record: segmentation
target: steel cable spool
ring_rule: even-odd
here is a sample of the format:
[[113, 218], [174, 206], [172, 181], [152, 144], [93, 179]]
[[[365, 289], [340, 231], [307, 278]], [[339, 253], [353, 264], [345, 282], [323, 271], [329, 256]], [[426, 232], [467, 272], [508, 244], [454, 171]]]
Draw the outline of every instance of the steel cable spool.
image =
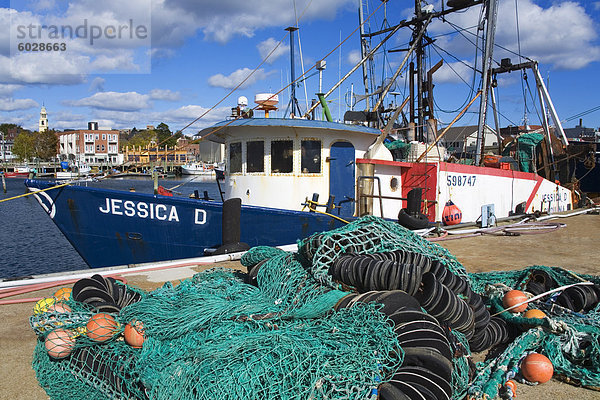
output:
[[394, 323], [394, 326], [396, 326], [403, 323], [410, 322], [414, 320], [421, 320], [430, 321], [434, 323], [439, 324], [436, 318], [428, 314], [421, 311], [421, 307], [419, 306], [412, 309], [404, 307], [403, 309], [399, 309], [394, 312], [388, 316]]
[[405, 309], [419, 309], [420, 307], [418, 301], [412, 296], [400, 290], [386, 291], [382, 296], [377, 299], [377, 302], [383, 304], [383, 308], [379, 311], [387, 315], [391, 315], [398, 310]]
[[378, 290], [390, 290], [389, 283], [390, 277], [393, 270], [394, 261], [390, 260], [386, 260], [380, 262], [378, 278], [376, 286]]
[[425, 397], [440, 400], [449, 400], [450, 398], [446, 390], [450, 385], [446, 382], [445, 386], [440, 379], [425, 368], [411, 367], [401, 367], [391, 380], [394, 381], [402, 381], [417, 385], [415, 387], [425, 388], [420, 390]]
[[434, 331], [422, 331], [423, 336], [418, 338], [404, 339], [400, 344], [401, 348], [411, 347], [415, 347], [432, 348], [436, 349], [442, 353], [447, 359], [452, 360], [453, 358], [448, 342], [444, 335], [440, 335]]
[[454, 318], [454, 315], [457, 311], [457, 303], [456, 298], [448, 288], [436, 281], [439, 292], [438, 296], [434, 297], [430, 303], [424, 307], [428, 312], [437, 318], [441, 322], [447, 322]]
[[395, 386], [388, 382], [384, 382], [378, 386], [378, 399], [383, 400], [411, 400], [411, 398]]
[[414, 400], [428, 400], [415, 385], [407, 382], [401, 381], [390, 381], [390, 384], [394, 386], [403, 393], [407, 395], [409, 399]]
[[404, 321], [399, 323], [395, 325], [394, 332], [397, 336], [403, 334], [413, 331], [421, 329], [427, 329], [435, 331], [444, 336], [447, 336], [447, 332], [434, 320], [423, 318], [421, 319], [416, 319], [408, 321]]
[[415, 296], [423, 308], [427, 309], [435, 302], [436, 302], [441, 290], [441, 286], [433, 273], [430, 272], [423, 275], [420, 289]]
[[426, 367], [414, 366], [404, 366], [400, 368], [400, 371], [405, 372], [411, 372], [421, 376], [432, 381], [436, 387], [442, 390], [440, 393], [436, 388], [436, 398], [447, 399], [452, 398], [452, 388], [450, 384], [450, 379], [446, 379], [445, 377], [441, 376], [434, 371]]
[[[437, 400], [436, 396], [430, 387], [426, 384], [422, 378], [420, 379], [418, 378], [410, 379], [405, 374], [399, 373], [403, 375], [397, 377], [400, 379], [394, 379], [390, 382], [393, 384], [396, 382], [402, 382], [406, 384], [409, 384], [417, 390], [425, 399], [430, 400]], [[414, 375], [410, 373], [411, 377]]]
[[442, 354], [438, 349], [431, 348], [408, 347], [404, 349], [405, 354], [403, 364], [403, 366], [410, 366], [423, 367], [428, 369], [443, 379], [449, 382], [452, 376], [453, 366], [452, 362]]

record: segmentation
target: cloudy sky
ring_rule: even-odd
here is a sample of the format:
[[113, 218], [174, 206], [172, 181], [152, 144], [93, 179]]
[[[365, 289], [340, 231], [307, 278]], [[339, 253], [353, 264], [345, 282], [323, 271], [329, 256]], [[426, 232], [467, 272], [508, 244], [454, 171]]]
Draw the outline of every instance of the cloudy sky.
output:
[[[288, 84], [290, 74], [288, 33], [284, 29], [299, 19], [299, 37], [295, 40], [297, 77], [327, 54], [327, 67], [323, 74], [323, 87], [326, 91], [360, 59], [359, 40], [356, 34], [358, 0], [244, 0], [77, 0], [0, 0], [0, 122], [16, 123], [30, 129], [36, 129], [41, 105], [47, 107], [51, 128], [85, 128], [88, 121], [98, 121], [102, 128], [129, 128], [166, 123], [175, 131], [202, 117], [184, 132], [190, 135], [228, 115], [238, 96], [244, 95], [252, 102], [256, 93], [275, 92]], [[600, 1], [500, 0], [496, 38], [495, 61], [509, 56], [514, 63], [527, 60], [518, 57], [517, 52], [537, 61], [559, 114], [566, 127], [576, 126], [578, 119], [569, 118], [600, 105], [598, 94]], [[472, 61], [482, 55], [474, 48], [480, 7], [448, 17], [448, 22], [433, 21], [428, 33], [435, 41], [428, 49], [432, 65], [442, 57], [445, 65], [434, 75], [436, 103], [439, 120], [446, 124], [471, 95], [469, 86], [474, 80]], [[497, 77], [501, 125], [521, 124], [525, 118], [531, 123], [538, 122], [539, 104], [529, 93], [534, 91], [534, 76], [528, 71], [526, 80], [517, 72]], [[411, 17], [411, 10], [404, 8], [410, 2], [390, 1], [385, 14], [380, 0], [363, 0], [368, 14], [380, 7], [365, 28], [372, 31]], [[360, 73], [356, 73], [330, 96], [333, 117], [343, 116], [351, 102], [350, 91], [363, 92]], [[312, 69], [295, 92], [304, 110], [318, 89], [318, 77]], [[386, 53], [384, 62], [375, 67], [376, 76], [390, 76], [400, 64], [405, 52]], [[388, 42], [387, 50], [406, 48], [410, 32], [402, 32]], [[600, 127], [600, 110], [582, 117], [585, 126]], [[288, 90], [280, 94], [281, 117], [289, 101]], [[460, 124], [476, 124], [475, 113], [467, 113]], [[406, 90], [403, 82], [394, 89], [400, 102]], [[430, 1], [436, 10], [442, 9], [440, 1]], [[43, 42], [44, 50], [32, 51]]]

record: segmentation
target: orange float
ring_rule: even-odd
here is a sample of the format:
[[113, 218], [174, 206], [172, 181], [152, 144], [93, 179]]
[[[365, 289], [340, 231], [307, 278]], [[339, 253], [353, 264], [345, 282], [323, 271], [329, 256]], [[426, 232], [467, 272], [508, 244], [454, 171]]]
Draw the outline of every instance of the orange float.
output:
[[53, 304], [48, 307], [47, 312], [51, 312], [64, 314], [65, 313], [69, 313], [72, 311], [70, 307], [66, 304], [62, 302], [58, 302]]
[[45, 340], [44, 344], [47, 351], [49, 355], [53, 358], [57, 359], [61, 359], [66, 357], [70, 355], [75, 345], [75, 340], [72, 334], [69, 330], [63, 329], [56, 329], [48, 334]]
[[104, 313], [97, 313], [90, 318], [86, 325], [86, 333], [89, 338], [95, 341], [100, 342], [104, 342], [110, 339], [115, 335], [118, 330], [118, 322], [110, 314]]
[[531, 382], [544, 383], [550, 380], [553, 375], [553, 366], [550, 360], [544, 355], [537, 353], [531, 353], [522, 360], [521, 365], [521, 372], [524, 378]]
[[526, 311], [528, 298], [525, 293], [519, 290], [510, 290], [504, 295], [503, 300], [503, 305], [505, 309], [512, 307], [518, 304], [523, 303], [519, 306], [511, 309], [508, 311], [515, 313]]
[[460, 223], [462, 219], [462, 211], [450, 200], [446, 202], [442, 215], [442, 220], [445, 225], [455, 225]]
[[53, 297], [58, 300], [68, 300], [71, 298], [72, 290], [71, 288], [64, 287], [62, 288], [61, 288], [55, 292]]
[[134, 320], [127, 324], [124, 329], [124, 334], [125, 342], [134, 348], [142, 348], [143, 343], [145, 340], [143, 324], [141, 321], [136, 321]]
[[516, 382], [513, 380], [508, 380], [505, 384], [505, 385], [512, 393], [512, 398], [515, 398], [516, 396]]
[[531, 318], [542, 319], [546, 317], [546, 314], [542, 311], [538, 309], [529, 309], [531, 310], [527, 310], [523, 315], [524, 318]]

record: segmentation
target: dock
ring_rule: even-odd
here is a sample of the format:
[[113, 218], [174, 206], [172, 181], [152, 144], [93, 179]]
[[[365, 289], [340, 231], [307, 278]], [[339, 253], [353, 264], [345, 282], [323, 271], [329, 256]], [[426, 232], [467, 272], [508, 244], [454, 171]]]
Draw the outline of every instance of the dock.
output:
[[[485, 235], [437, 242], [456, 256], [469, 272], [522, 269], [532, 265], [559, 266], [577, 273], [600, 275], [598, 231], [600, 227], [600, 215], [584, 214], [561, 219], [565, 227], [540, 235], [500, 236]], [[0, 354], [5, 364], [0, 373], [0, 398], [25, 400], [44, 399], [48, 397], [37, 381], [31, 366], [33, 351], [37, 338], [29, 325], [28, 317], [32, 314], [33, 302], [0, 305], [0, 317], [4, 322], [0, 328]], [[118, 272], [128, 284], [149, 291], [160, 287], [166, 282], [177, 282], [192, 277], [195, 273], [214, 267], [224, 267], [245, 270], [238, 261], [228, 260], [209, 263], [197, 259], [149, 265]], [[540, 386], [517, 385], [517, 398], [524, 400], [545, 398], [589, 400], [600, 398], [600, 392], [576, 387], [554, 379]], [[57, 286], [9, 297], [13, 301], [49, 297], [61, 286]], [[80, 273], [115, 273], [118, 269], [112, 268], [105, 271], [91, 270]]]

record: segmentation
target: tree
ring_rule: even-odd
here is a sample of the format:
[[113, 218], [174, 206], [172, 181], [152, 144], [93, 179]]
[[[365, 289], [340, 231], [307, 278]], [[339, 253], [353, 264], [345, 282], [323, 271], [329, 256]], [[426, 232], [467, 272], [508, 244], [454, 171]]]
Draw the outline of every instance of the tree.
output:
[[21, 160], [28, 160], [35, 156], [36, 139], [35, 134], [28, 131], [24, 131], [15, 137], [13, 148], [13, 153]]
[[49, 161], [54, 159], [58, 152], [58, 139], [56, 135], [54, 130], [48, 130], [41, 133], [36, 134], [35, 147], [35, 156], [43, 160]]
[[172, 134], [167, 124], [161, 122], [155, 129], [157, 136], [157, 142], [161, 147], [166, 146], [172, 147], [176, 145], [177, 139], [178, 137]]

